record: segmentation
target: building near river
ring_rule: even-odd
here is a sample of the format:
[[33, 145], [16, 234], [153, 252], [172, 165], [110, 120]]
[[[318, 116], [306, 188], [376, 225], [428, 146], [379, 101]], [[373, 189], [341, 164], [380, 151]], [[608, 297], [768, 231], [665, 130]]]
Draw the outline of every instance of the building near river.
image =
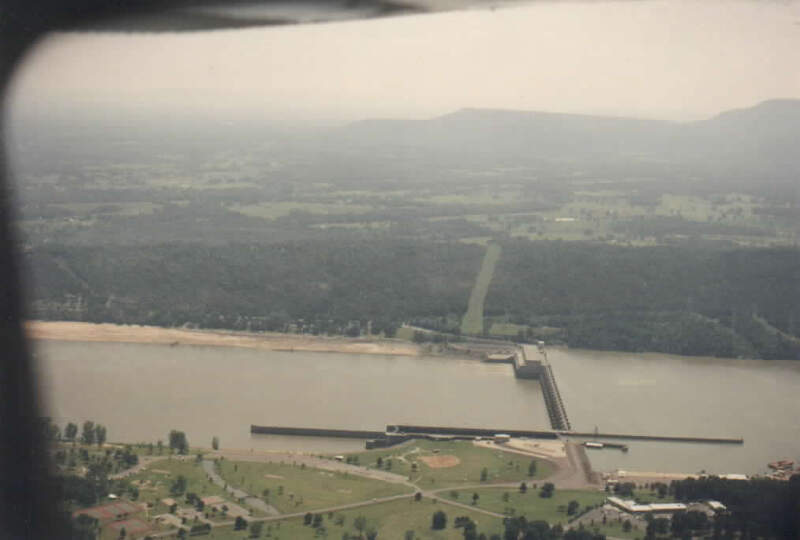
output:
[[633, 500], [627, 499], [623, 499], [616, 497], [608, 497], [608, 502], [626, 512], [632, 514], [672, 514], [678, 512], [687, 510], [687, 506], [682, 503], [662, 503], [638, 504]]

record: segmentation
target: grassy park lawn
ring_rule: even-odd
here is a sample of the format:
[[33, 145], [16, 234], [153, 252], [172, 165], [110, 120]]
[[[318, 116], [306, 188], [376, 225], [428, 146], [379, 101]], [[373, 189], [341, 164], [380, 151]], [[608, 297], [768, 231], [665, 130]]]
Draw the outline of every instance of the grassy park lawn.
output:
[[[433, 489], [452, 486], [481, 483], [481, 473], [484, 467], [487, 471], [486, 483], [511, 482], [544, 478], [552, 474], [553, 468], [549, 462], [536, 458], [537, 469], [534, 478], [528, 477], [528, 468], [533, 458], [500, 450], [477, 446], [469, 441], [444, 441], [414, 440], [392, 448], [362, 452], [348, 457], [357, 457], [360, 465], [375, 468], [379, 468], [411, 477], [422, 489]], [[416, 463], [416, 471], [412, 470], [412, 463]], [[382, 465], [378, 466], [379, 457]]]
[[238, 462], [221, 460], [221, 475], [229, 484], [240, 488], [255, 496], [264, 497], [264, 490], [269, 490], [266, 501], [282, 512], [287, 513], [327, 507], [412, 492], [410, 487], [361, 477], [346, 473], [327, 471], [288, 464], [272, 463]]
[[[302, 517], [278, 522], [268, 522], [263, 524], [261, 537], [276, 540], [310, 539], [320, 537], [341, 538], [343, 534], [358, 535], [354, 522], [358, 516], [363, 516], [366, 521], [364, 531], [372, 529], [377, 530], [379, 539], [403, 539], [406, 531], [414, 531], [414, 540], [459, 540], [463, 538], [462, 529], [453, 527], [453, 520], [459, 516], [467, 516], [477, 523], [478, 532], [483, 532], [488, 536], [502, 533], [502, 520], [475, 512], [438, 503], [434, 504], [431, 500], [425, 499], [417, 503], [412, 500], [380, 504], [331, 514], [323, 514], [322, 526], [328, 535], [323, 536], [310, 526], [304, 525]], [[243, 539], [249, 537], [249, 531], [233, 531], [232, 527], [216, 528], [208, 538], [222, 540]], [[447, 516], [447, 526], [444, 530], [435, 531], [431, 529], [432, 514], [441, 509]]]
[[[544, 520], [552, 525], [558, 523], [566, 525], [569, 517], [566, 510], [568, 503], [573, 500], [579, 503], [579, 512], [587, 506], [595, 506], [602, 503], [606, 499], [606, 494], [598, 491], [578, 490], [556, 490], [551, 498], [540, 498], [538, 489], [530, 489], [524, 494], [517, 489], [490, 488], [486, 489], [455, 491], [459, 502], [471, 504], [473, 493], [477, 493], [479, 497], [476, 507], [502, 514], [524, 515], [528, 520]], [[454, 493], [442, 493], [441, 496], [453, 499]], [[508, 494], [508, 501], [504, 501], [504, 494]]]
[[187, 456], [186, 461], [173, 457], [153, 462], [141, 472], [130, 476], [127, 480], [132, 483], [136, 482], [139, 489], [138, 502], [144, 502], [153, 503], [153, 513], [163, 513], [169, 510], [160, 501], [164, 498], [170, 497], [175, 499], [180, 506], [185, 506], [184, 497], [170, 494], [170, 486], [180, 474], [185, 477], [187, 481], [186, 492], [194, 492], [200, 497], [215, 495], [225, 496], [224, 491], [218, 486], [208, 481], [206, 474], [201, 465], [196, 462], [194, 456]]

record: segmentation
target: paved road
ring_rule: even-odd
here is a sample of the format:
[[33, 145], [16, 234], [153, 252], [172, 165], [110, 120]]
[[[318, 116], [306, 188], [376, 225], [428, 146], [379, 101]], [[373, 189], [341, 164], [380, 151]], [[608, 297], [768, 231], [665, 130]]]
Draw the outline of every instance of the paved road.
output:
[[281, 514], [276, 508], [268, 504], [263, 500], [251, 495], [244, 491], [235, 487], [228, 485], [223, 478], [219, 476], [215, 470], [213, 461], [208, 460], [204, 460], [202, 464], [205, 471], [216, 485], [222, 487], [237, 500], [243, 499], [245, 504], [251, 507], [261, 511], [271, 516], [277, 516]]

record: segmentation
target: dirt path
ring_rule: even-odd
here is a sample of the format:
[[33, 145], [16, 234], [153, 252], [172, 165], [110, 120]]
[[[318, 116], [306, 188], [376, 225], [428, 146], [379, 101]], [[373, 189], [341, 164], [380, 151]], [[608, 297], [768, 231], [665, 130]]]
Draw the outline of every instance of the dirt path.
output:
[[494, 517], [503, 518], [507, 517], [505, 515], [480, 508], [480, 507], [458, 502], [451, 500], [432, 494], [423, 493], [424, 496], [427, 496], [441, 503], [465, 509]]
[[145, 469], [153, 462], [166, 459], [164, 456], [139, 456], [139, 463], [135, 466], [115, 474], [108, 475], [108, 478], [113, 480], [125, 478], [134, 474], [137, 474]]

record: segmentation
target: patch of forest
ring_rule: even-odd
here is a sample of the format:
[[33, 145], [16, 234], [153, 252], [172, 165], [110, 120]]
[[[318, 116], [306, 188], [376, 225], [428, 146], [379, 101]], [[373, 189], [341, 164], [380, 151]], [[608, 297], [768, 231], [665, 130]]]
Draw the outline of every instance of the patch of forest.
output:
[[[386, 331], [389, 336], [403, 322], [427, 320], [456, 321], [466, 312], [469, 295], [479, 271], [484, 248], [475, 245], [397, 237], [327, 234], [320, 238], [268, 243], [209, 244], [205, 241], [143, 245], [39, 245], [30, 247], [24, 255], [31, 274], [31, 316], [44, 319], [254, 330], [296, 331], [358, 335]], [[628, 247], [586, 242], [534, 241], [507, 239], [488, 291], [483, 315], [527, 328], [514, 339], [542, 339], [588, 349], [665, 352], [674, 354], [779, 359], [800, 359], [800, 303], [800, 251], [794, 248], [711, 248], [707, 244], [641, 247]], [[543, 327], [548, 335], [535, 333]]]
[[776, 358], [800, 358], [797, 336], [800, 308], [796, 301], [800, 292], [800, 251], [792, 248], [743, 248], [711, 249], [707, 246], [626, 247], [592, 243], [509, 240], [505, 243], [486, 302], [486, 315], [506, 315], [514, 323], [563, 328], [566, 344], [575, 347], [614, 350], [667, 352], [676, 354]]
[[348, 239], [332, 238], [270, 244], [243, 243], [218, 246], [196, 243], [165, 244], [156, 246], [43, 246], [30, 249], [23, 258], [31, 273], [32, 316], [40, 318], [171, 326], [188, 324], [200, 327], [287, 331], [290, 327], [312, 332], [361, 333], [369, 320], [373, 333], [413, 317], [463, 312], [483, 255], [483, 248], [461, 243], [439, 243], [388, 239], [365, 241], [356, 237]]
[[728, 512], [722, 514], [713, 522], [713, 538], [798, 538], [800, 534], [800, 475], [794, 475], [787, 481], [756, 478], [745, 481], [739, 480], [730, 480], [713, 477], [690, 478], [682, 481], [673, 481], [669, 487], [669, 491], [678, 501], [707, 500], [718, 500], [727, 506]]

